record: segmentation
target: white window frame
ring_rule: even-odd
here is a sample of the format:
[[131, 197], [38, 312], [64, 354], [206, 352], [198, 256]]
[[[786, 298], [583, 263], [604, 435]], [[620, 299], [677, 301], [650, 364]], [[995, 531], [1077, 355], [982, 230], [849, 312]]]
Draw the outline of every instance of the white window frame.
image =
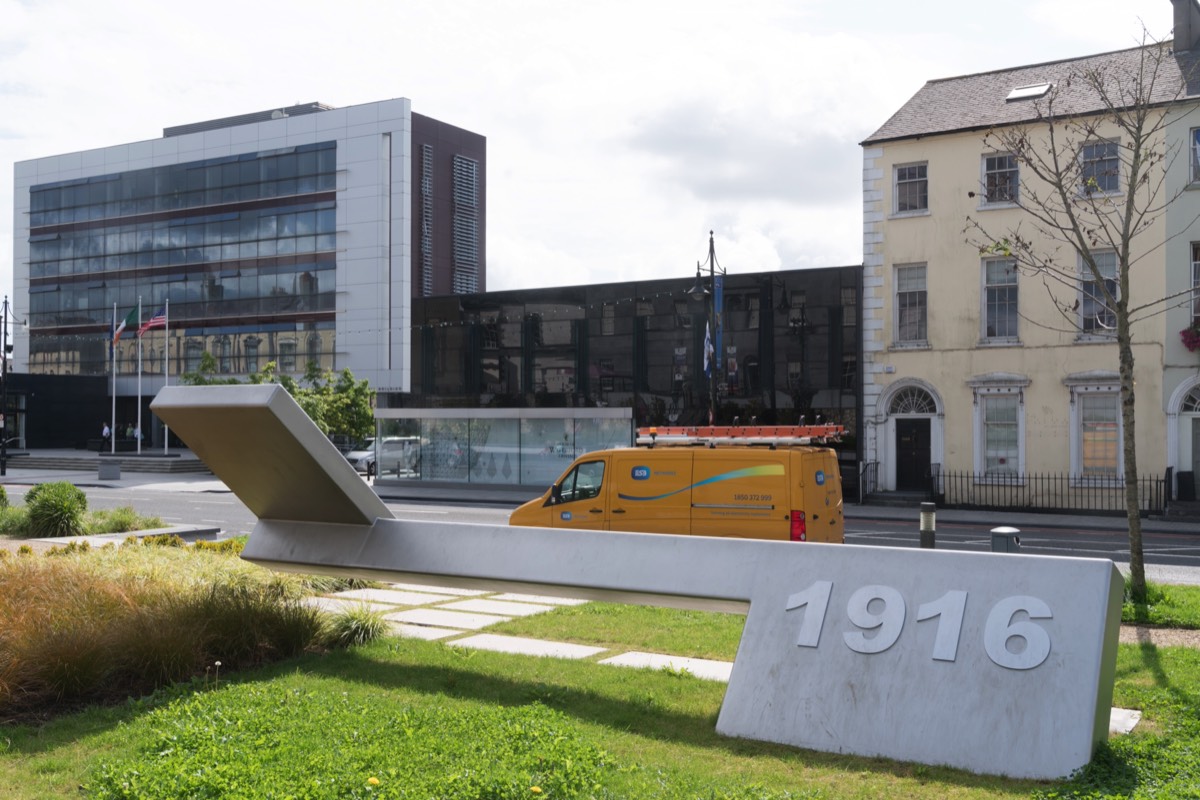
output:
[[[1082, 143], [1079, 152], [1080, 185], [1079, 190], [1082, 195], [1102, 195], [1115, 194], [1121, 192], [1121, 174], [1120, 141], [1115, 139], [1098, 139]], [[1090, 190], [1087, 184], [1091, 178], [1096, 178], [1097, 186], [1096, 190]], [[1097, 155], [1096, 148], [1105, 147], [1105, 154]], [[1101, 170], [1096, 169], [1104, 165]], [[1114, 185], [1107, 185], [1111, 181]], [[1111, 147], [1111, 153], [1107, 152]], [[1110, 167], [1108, 162], [1112, 162]]]
[[[929, 191], [928, 162], [916, 162], [893, 165], [893, 178], [892, 182], [893, 194], [893, 216], [911, 216], [926, 215], [930, 214], [929, 203]], [[901, 209], [900, 194], [901, 184], [906, 186], [910, 185], [924, 184], [923, 198], [924, 204], [920, 206]], [[906, 175], [903, 180], [900, 173], [907, 170], [921, 170], [920, 177], [910, 177]]]
[[[1094, 276], [1080, 254], [1078, 258], [1080, 277], [1078, 300], [1079, 315], [1077, 323], [1080, 333], [1076, 340], [1083, 341], [1110, 341], [1115, 337], [1116, 311], [1103, 305], [1103, 297], [1090, 287], [1098, 287]], [[1117, 284], [1118, 265], [1115, 251], [1093, 251], [1092, 256], [1102, 270], [1104, 265], [1100, 263], [1101, 259], [1107, 262], [1111, 257], [1112, 267], [1112, 276], [1104, 279], [1113, 283], [1111, 291], [1115, 299], [1119, 299], [1119, 288]], [[1099, 322], [1102, 316], [1106, 321], [1111, 321], [1111, 325], [1107, 326]], [[1090, 329], [1088, 320], [1098, 320], [1091, 323]]]
[[[981, 273], [980, 342], [986, 344], [1019, 344], [1019, 327], [1020, 323], [1019, 308], [1019, 278], [1014, 258], [986, 258], [981, 261]], [[1010, 334], [989, 334], [991, 301], [991, 291], [1007, 289], [1011, 286], [1014, 294], [1011, 304], [1015, 310], [1016, 318], [1015, 325], [1017, 330]], [[1011, 264], [1012, 283], [991, 283], [988, 274], [990, 265]]]
[[[1121, 417], [1119, 376], [1114, 373], [1095, 372], [1079, 376], [1071, 375], [1065, 381], [1070, 390], [1070, 421], [1071, 481], [1076, 484], [1099, 485], [1120, 485], [1123, 481], [1123, 426]], [[1104, 398], [1112, 404], [1115, 421], [1115, 472], [1084, 474], [1084, 398]]]
[[1200, 182], [1200, 128], [1192, 128], [1190, 131], [1190, 154], [1189, 158], [1190, 164], [1190, 179], [1192, 183]]
[[[1025, 376], [994, 372], [968, 381], [974, 392], [973, 415], [973, 435], [974, 471], [977, 482], [986, 483], [991, 481], [1024, 484], [1026, 471], [1026, 433], [1024, 391], [1031, 381]], [[1015, 463], [1010, 470], [989, 472], [987, 446], [987, 418], [986, 409], [989, 401], [998, 398], [1012, 398], [1016, 403], [1017, 450]]]
[[[1020, 192], [1020, 176], [1019, 165], [1014, 154], [1010, 153], [993, 153], [983, 155], [981, 159], [981, 207], [1012, 207], [1018, 205]], [[993, 198], [993, 181], [989, 180], [993, 176], [1008, 175], [1006, 196]], [[1009, 164], [1002, 166], [998, 163], [992, 164], [988, 163], [1006, 158]]]
[[1192, 288], [1191, 301], [1191, 324], [1195, 325], [1200, 324], [1200, 242], [1193, 242], [1191, 246], [1192, 259], [1191, 264], [1191, 284]]
[[[928, 347], [928, 330], [929, 312], [927, 263], [917, 263], [915, 264], [898, 264], [893, 266], [893, 344], [901, 348], [911, 348]], [[916, 337], [902, 339], [900, 335], [903, 328], [902, 316], [901, 295], [920, 294], [921, 319], [918, 324], [922, 335]], [[915, 274], [917, 269], [921, 271], [920, 289], [911, 289], [901, 290], [901, 275]]]

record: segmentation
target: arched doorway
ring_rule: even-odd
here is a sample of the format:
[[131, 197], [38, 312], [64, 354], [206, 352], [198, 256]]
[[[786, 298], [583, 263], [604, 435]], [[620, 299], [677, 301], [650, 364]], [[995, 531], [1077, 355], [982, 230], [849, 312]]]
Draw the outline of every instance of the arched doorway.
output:
[[1173, 394], [1168, 405], [1167, 441], [1169, 450], [1168, 465], [1174, 467], [1178, 476], [1174, 487], [1169, 487], [1169, 491], [1177, 491], [1176, 500], [1193, 500], [1200, 496], [1200, 486], [1196, 480], [1200, 473], [1200, 376], [1180, 385]]
[[886, 483], [897, 491], [922, 491], [927, 488], [931, 464], [940, 460], [942, 433], [937, 399], [929, 388], [910, 383], [897, 387], [886, 399], [886, 409], [889, 451], [886, 468]]

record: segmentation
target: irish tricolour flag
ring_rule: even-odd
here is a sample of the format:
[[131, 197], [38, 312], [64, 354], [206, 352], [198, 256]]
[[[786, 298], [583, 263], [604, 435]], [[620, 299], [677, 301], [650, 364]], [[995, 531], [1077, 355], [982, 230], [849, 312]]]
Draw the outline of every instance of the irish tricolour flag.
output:
[[138, 326], [139, 322], [139, 308], [135, 307], [127, 315], [124, 320], [119, 323], [114, 330], [113, 339], [113, 346], [117, 343], [124, 330]]

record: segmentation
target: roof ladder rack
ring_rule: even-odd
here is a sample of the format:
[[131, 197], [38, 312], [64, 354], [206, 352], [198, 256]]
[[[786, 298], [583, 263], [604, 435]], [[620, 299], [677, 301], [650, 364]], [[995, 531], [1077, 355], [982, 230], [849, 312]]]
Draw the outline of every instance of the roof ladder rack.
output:
[[638, 428], [636, 442], [640, 446], [740, 446], [755, 445], [772, 447], [822, 444], [839, 441], [845, 430], [844, 426], [832, 424], [817, 425], [771, 426], [655, 426]]

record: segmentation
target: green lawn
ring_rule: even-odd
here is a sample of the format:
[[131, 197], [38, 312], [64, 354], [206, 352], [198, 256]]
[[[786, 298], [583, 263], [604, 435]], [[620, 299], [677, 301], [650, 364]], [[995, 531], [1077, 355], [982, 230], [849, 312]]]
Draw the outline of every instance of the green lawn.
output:
[[[807, 751], [718, 736], [714, 726], [726, 686], [679, 673], [624, 669], [594, 663], [490, 653], [419, 640], [384, 638], [351, 649], [313, 652], [256, 669], [198, 675], [191, 682], [171, 685], [146, 698], [58, 715], [46, 723], [0, 725], [0, 797], [27, 800], [50, 798], [327, 798], [384, 797], [501, 799], [512, 798], [910, 798], [1165, 798], [1200, 797], [1200, 653], [1191, 649], [1120, 646], [1114, 703], [1144, 710], [1144, 719], [1133, 734], [1115, 738], [1073, 781], [1017, 781], [936, 767]], [[743, 619], [730, 615], [593, 603], [503, 623], [490, 631], [710, 658], [733, 659]], [[1193, 617], [1198, 594], [1163, 586], [1149, 604], [1126, 615]], [[136, 560], [138, 580], [167, 573], [180, 580], [189, 560], [177, 550], [159, 557], [143, 548]], [[123, 559], [109, 552], [61, 556], [102, 562], [106, 577]], [[211, 552], [196, 560], [210, 575], [220, 562]]]

